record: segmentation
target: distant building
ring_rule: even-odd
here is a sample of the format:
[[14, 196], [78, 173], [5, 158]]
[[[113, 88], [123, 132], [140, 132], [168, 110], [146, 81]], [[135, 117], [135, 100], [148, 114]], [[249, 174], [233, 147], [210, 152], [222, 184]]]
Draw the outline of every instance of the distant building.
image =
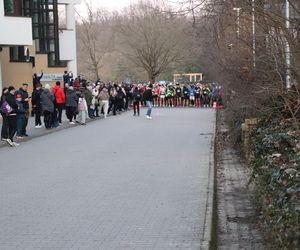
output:
[[[65, 70], [72, 71], [74, 76], [77, 76], [76, 45], [75, 14], [74, 4], [79, 4], [82, 0], [0, 0], [0, 87], [12, 85], [17, 87], [25, 82], [32, 86], [32, 78], [34, 73], [40, 74], [42, 69], [45, 75], [44, 80], [53, 81], [60, 78]], [[58, 5], [65, 5], [66, 27], [64, 30], [59, 30], [58, 9]]]
[[201, 73], [187, 73], [185, 74], [174, 74], [173, 77], [173, 81], [176, 82], [199, 82], [203, 80], [203, 74]]

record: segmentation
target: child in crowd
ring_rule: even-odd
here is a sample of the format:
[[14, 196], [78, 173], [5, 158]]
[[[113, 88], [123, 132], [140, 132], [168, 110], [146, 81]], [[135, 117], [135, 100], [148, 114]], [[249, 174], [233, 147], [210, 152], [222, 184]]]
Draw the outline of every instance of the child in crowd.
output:
[[86, 119], [88, 112], [88, 108], [87, 103], [86, 101], [83, 93], [81, 93], [78, 101], [78, 113], [77, 122], [81, 124], [82, 125], [86, 125]]
[[23, 138], [22, 133], [22, 129], [25, 122], [25, 110], [23, 105], [22, 96], [19, 94], [17, 94], [16, 97], [16, 102], [18, 106], [17, 115], [17, 131], [16, 138], [19, 139]]

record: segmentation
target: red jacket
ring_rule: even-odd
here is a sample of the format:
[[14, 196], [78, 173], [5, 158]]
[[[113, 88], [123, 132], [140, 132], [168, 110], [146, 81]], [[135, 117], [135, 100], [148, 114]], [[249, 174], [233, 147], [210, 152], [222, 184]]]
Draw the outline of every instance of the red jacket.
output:
[[61, 86], [55, 86], [52, 90], [53, 94], [55, 95], [56, 103], [59, 104], [65, 104], [66, 99], [65, 94], [62, 88], [59, 87]]

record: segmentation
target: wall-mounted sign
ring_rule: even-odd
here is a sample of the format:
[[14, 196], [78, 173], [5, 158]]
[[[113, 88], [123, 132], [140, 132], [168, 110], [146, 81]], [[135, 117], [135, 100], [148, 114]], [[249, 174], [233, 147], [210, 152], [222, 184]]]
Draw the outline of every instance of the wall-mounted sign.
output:
[[48, 82], [59, 81], [63, 81], [63, 74], [43, 74], [43, 77], [41, 78], [41, 82]]

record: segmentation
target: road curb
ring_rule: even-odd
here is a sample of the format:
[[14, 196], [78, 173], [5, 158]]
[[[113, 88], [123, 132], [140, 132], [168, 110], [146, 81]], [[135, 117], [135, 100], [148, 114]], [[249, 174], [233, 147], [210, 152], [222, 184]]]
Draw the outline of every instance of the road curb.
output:
[[[65, 130], [81, 126], [83, 126], [79, 124], [73, 125], [69, 125], [68, 123], [68, 125], [62, 127], [54, 128], [50, 129], [52, 130], [47, 130], [44, 128], [45, 129], [43, 133], [37, 135], [33, 135], [18, 141], [18, 143], [28, 142], [34, 139], [49, 135], [55, 133]], [[88, 119], [86, 120], [86, 124], [101, 120], [105, 119], [103, 118], [105, 117], [97, 117], [93, 119]], [[9, 147], [7, 144], [3, 142], [3, 144], [0, 144], [0, 149], [2, 148]], [[122, 113], [126, 113], [128, 111], [124, 111], [119, 114], [122, 115]], [[110, 114], [106, 117], [109, 117], [114, 116]]]
[[206, 203], [205, 220], [203, 230], [202, 241], [201, 239], [200, 248], [202, 250], [209, 250], [210, 248], [210, 244], [212, 236], [213, 217], [214, 205], [214, 200], [215, 170], [214, 172], [215, 168], [214, 169], [215, 163], [215, 142], [216, 134], [217, 112], [215, 112], [214, 125], [213, 130], [213, 134], [210, 149], [209, 171], [207, 190], [207, 198]]

